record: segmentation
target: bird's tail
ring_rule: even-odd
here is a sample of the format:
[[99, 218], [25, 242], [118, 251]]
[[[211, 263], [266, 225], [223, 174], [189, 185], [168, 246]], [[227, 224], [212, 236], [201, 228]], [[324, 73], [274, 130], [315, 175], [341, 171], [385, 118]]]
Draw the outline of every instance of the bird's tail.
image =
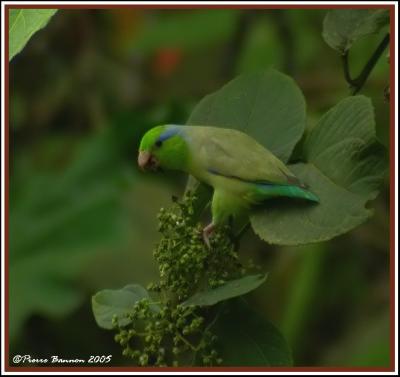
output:
[[312, 201], [319, 203], [319, 199], [317, 195], [316, 195], [307, 188], [309, 187], [305, 185], [304, 188], [299, 186], [292, 186], [291, 188], [294, 194], [294, 197], [300, 198]]
[[258, 186], [259, 192], [265, 199], [273, 197], [285, 197], [298, 198], [307, 200], [319, 203], [319, 197], [313, 193], [309, 190], [305, 188], [295, 185], [276, 185], [262, 184]]
[[309, 190], [309, 186], [303, 182], [301, 182], [298, 178], [293, 175], [286, 175], [288, 182], [291, 186], [291, 190], [287, 190], [290, 192], [288, 193], [293, 193], [294, 197], [302, 198], [308, 200], [316, 202], [319, 202], [319, 198], [313, 193]]

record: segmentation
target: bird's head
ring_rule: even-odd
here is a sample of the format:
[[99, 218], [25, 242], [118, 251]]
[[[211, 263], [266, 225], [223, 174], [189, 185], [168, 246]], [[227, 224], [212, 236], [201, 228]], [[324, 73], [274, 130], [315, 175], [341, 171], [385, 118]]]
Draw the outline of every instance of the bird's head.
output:
[[184, 134], [184, 126], [162, 125], [153, 128], [146, 132], [141, 141], [139, 149], [138, 162], [139, 167], [143, 170], [152, 170], [156, 171], [161, 169], [178, 170], [183, 170], [187, 167], [189, 154], [188, 147]]

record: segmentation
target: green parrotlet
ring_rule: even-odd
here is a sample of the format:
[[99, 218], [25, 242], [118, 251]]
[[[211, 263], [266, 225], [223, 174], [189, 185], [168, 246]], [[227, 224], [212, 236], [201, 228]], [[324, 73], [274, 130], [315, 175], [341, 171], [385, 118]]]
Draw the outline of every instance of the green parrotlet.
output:
[[289, 170], [287, 166], [262, 145], [246, 134], [237, 130], [216, 127], [198, 126], [162, 125], [153, 128], [146, 132], [141, 141], [139, 149], [138, 162], [139, 167], [144, 170], [178, 170], [190, 174], [200, 181], [212, 186], [214, 190], [211, 204], [212, 222], [203, 229], [203, 239], [209, 246], [209, 237], [216, 226], [225, 223], [230, 217], [234, 219], [248, 214], [251, 209], [268, 199], [278, 197], [287, 197], [303, 199], [319, 203], [318, 197], [314, 194]]

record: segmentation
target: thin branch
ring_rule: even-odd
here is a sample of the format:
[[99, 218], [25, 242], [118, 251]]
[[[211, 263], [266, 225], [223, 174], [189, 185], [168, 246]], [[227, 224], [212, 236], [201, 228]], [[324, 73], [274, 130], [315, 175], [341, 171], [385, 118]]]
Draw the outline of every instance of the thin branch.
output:
[[356, 94], [363, 86], [380, 57], [383, 53], [389, 44], [390, 38], [389, 34], [386, 34], [384, 38], [378, 46], [374, 53], [373, 54], [356, 80], [357, 81], [357, 85], [353, 94]]
[[343, 68], [345, 79], [351, 87], [354, 87], [356, 83], [354, 82], [356, 81], [351, 78], [351, 75], [349, 71], [349, 58], [348, 51], [346, 51], [342, 56]]
[[346, 80], [349, 84], [352, 95], [356, 94], [361, 90], [368, 78], [371, 72], [375, 66], [377, 62], [389, 44], [390, 37], [387, 33], [383, 39], [369, 59], [361, 72], [355, 79], [352, 79], [349, 69], [349, 61], [348, 50], [342, 57], [344, 74]]

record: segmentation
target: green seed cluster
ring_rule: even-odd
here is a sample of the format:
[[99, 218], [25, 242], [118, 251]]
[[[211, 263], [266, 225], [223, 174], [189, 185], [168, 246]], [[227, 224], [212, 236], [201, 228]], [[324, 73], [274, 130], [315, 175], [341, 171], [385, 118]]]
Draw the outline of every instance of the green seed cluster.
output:
[[234, 243], [229, 235], [229, 228], [225, 227], [216, 230], [210, 238], [210, 248], [206, 246], [202, 237], [202, 225], [193, 221], [195, 196], [188, 192], [181, 201], [176, 201], [170, 209], [166, 210], [162, 208], [159, 213], [159, 230], [162, 236], [153, 253], [159, 267], [160, 278], [158, 282], [150, 284], [147, 288], [159, 296], [159, 302], [153, 302], [148, 299], [142, 299], [135, 304], [124, 325], [115, 317], [113, 321], [114, 328], [118, 331], [114, 340], [122, 346], [124, 355], [133, 359], [140, 366], [218, 365], [223, 362], [216, 349], [217, 337], [212, 333], [210, 324], [213, 319], [210, 315], [210, 311], [205, 308], [181, 305], [184, 301], [198, 291], [217, 287], [226, 281], [243, 275], [246, 271], [239, 261]]
[[205, 318], [197, 313], [198, 309], [194, 307], [184, 307], [180, 305], [172, 306], [169, 300], [163, 306], [153, 303], [148, 299], [142, 299], [136, 303], [133, 309], [128, 315], [129, 325], [119, 326], [117, 317], [113, 317], [113, 325], [118, 332], [115, 336], [115, 341], [121, 345], [123, 349], [122, 354], [133, 359], [139, 366], [176, 366], [197, 363], [205, 365], [216, 365], [222, 362], [214, 346], [217, 339], [205, 325]]
[[153, 290], [166, 291], [175, 294], [179, 301], [184, 300], [200, 289], [213, 288], [225, 283], [228, 278], [235, 278], [242, 271], [234, 245], [229, 235], [229, 226], [216, 229], [210, 240], [210, 249], [203, 241], [201, 223], [193, 224], [194, 203], [197, 198], [189, 192], [181, 202], [177, 202], [170, 210], [161, 209], [158, 216], [159, 222], [159, 230], [163, 237], [155, 250], [153, 254], [159, 266], [160, 278], [159, 283], [150, 286]]

